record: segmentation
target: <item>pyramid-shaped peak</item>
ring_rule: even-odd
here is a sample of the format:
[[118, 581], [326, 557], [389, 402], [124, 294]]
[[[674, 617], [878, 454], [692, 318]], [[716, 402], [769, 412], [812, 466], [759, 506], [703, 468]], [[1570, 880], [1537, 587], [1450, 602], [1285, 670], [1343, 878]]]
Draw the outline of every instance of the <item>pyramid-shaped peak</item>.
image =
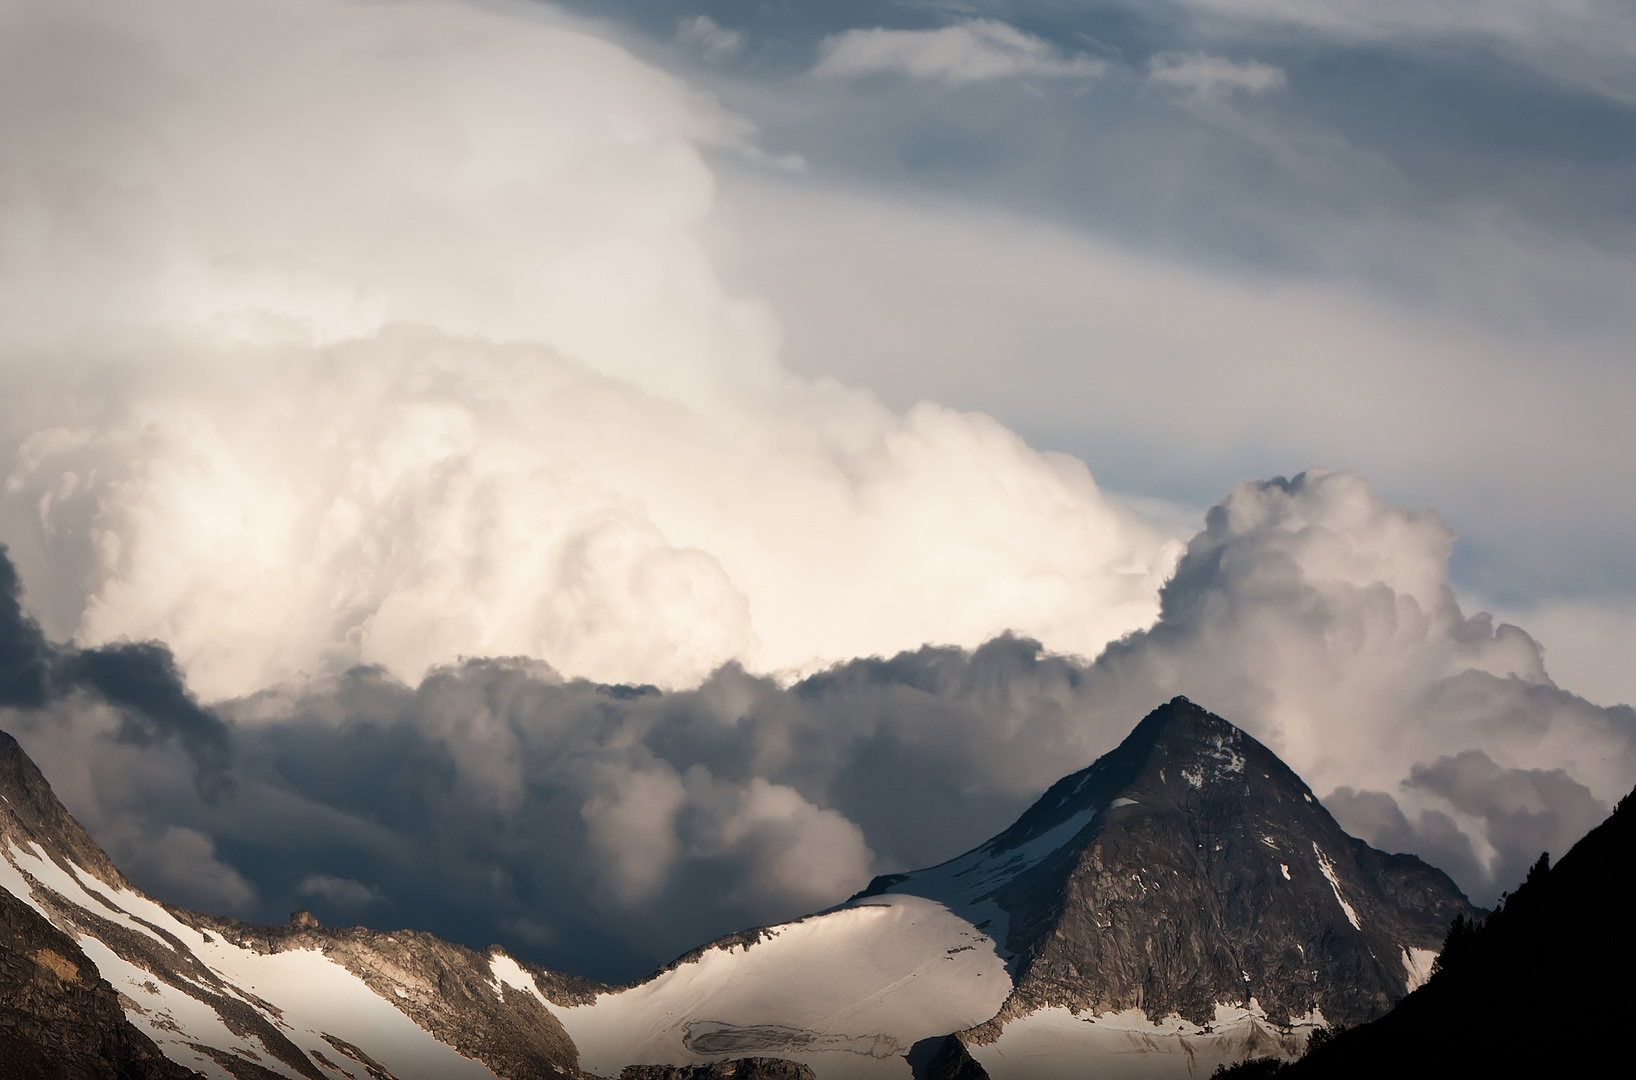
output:
[[1136, 727], [1127, 739], [1152, 739], [1177, 735], [1190, 736], [1205, 732], [1216, 734], [1230, 732], [1243, 734], [1237, 726], [1196, 704], [1186, 697], [1178, 695], [1150, 712]]
[[1058, 781], [1006, 831], [952, 861], [912, 873], [878, 879], [872, 890], [917, 894], [994, 921], [1017, 972], [1014, 993], [996, 1023], [1054, 1005], [1098, 1012], [1140, 1007], [1152, 1021], [1173, 1012], [1200, 1026], [1210, 1022], [1218, 1005], [1262, 1009], [1282, 1025], [1320, 1009], [1329, 1021], [1350, 1024], [1378, 1015], [1422, 977], [1453, 916], [1475, 911], [1446, 875], [1410, 856], [1382, 853], [1347, 835], [1299, 777], [1268, 748], [1233, 724], [1181, 696], [1149, 712], [1120, 744], [1091, 765]]
[[1224, 784], [1237, 786], [1237, 794], [1245, 794], [1244, 786], [1278, 789], [1283, 796], [1317, 806], [1307, 786], [1276, 754], [1232, 723], [1180, 695], [1152, 710], [1117, 747], [1089, 766], [1057, 781], [1008, 829], [983, 846], [998, 852], [1026, 844], [1069, 821], [1133, 802], [1189, 802], [1208, 797]]

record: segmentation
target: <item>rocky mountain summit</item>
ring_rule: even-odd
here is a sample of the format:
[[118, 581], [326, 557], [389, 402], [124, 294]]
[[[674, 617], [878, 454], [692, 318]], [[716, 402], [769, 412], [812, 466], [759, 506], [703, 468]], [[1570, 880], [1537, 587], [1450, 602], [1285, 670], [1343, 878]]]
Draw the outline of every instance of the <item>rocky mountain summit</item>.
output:
[[[698, 948], [633, 986], [608, 987], [548, 971], [493, 949], [481, 954], [418, 932], [325, 928], [304, 912], [282, 927], [255, 926], [166, 906], [135, 890], [69, 815], [16, 743], [0, 735], [0, 900], [13, 935], [0, 942], [0, 1034], [37, 1062], [91, 1062], [39, 1077], [111, 1076], [171, 1080], [195, 1071], [220, 1080], [427, 1080], [622, 1077], [626, 1080], [841, 1080], [848, 1077], [1032, 1080], [1109, 1068], [1181, 1078], [1261, 1052], [1293, 1057], [1317, 1027], [1375, 1018], [1423, 980], [1453, 918], [1479, 916], [1444, 874], [1411, 857], [1381, 853], [1348, 836], [1276, 755], [1226, 721], [1179, 697], [1147, 716], [1115, 751], [1055, 784], [1009, 829], [955, 860], [917, 872], [883, 876], [841, 906], [789, 923], [745, 931]], [[77, 1016], [85, 1032], [49, 1026]]]
[[1345, 833], [1299, 777], [1262, 743], [1184, 698], [1177, 698], [1148, 715], [1116, 750], [1052, 786], [1014, 825], [964, 857], [924, 872], [878, 879], [862, 896], [912, 892], [966, 907], [992, 905], [1006, 916], [1005, 949], [1013, 956], [1014, 990], [997, 1017], [976, 1034], [982, 1040], [1009, 1020], [1052, 1005], [1099, 1013], [1138, 1009], [1153, 1020], [1172, 1014], [1199, 1026], [1211, 1023], [1220, 1004], [1251, 1006], [1282, 1022], [1320, 1014], [1329, 1023], [1350, 1026], [1379, 1016], [1423, 980], [1453, 918], [1478, 914], [1447, 876], [1414, 856], [1383, 854]]

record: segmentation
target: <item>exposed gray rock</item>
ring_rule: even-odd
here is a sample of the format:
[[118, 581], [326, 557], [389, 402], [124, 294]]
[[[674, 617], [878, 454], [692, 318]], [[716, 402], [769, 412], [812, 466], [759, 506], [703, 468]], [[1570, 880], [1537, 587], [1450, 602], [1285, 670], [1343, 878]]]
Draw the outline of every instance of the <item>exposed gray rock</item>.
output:
[[815, 1080], [815, 1074], [809, 1066], [795, 1061], [772, 1057], [746, 1057], [715, 1063], [679, 1066], [669, 1065], [628, 1065], [622, 1072], [619, 1080]]
[[[380, 932], [361, 927], [332, 928], [294, 919], [282, 926], [257, 925], [170, 908], [177, 919], [242, 947], [266, 954], [312, 948], [337, 961], [435, 1037], [469, 1057], [476, 1058], [506, 1080], [555, 1080], [579, 1074], [577, 1049], [559, 1021], [530, 994], [502, 984], [497, 992], [487, 956], [418, 931]], [[549, 992], [547, 983], [538, 980], [543, 994]]]
[[970, 1054], [964, 1041], [957, 1035], [950, 1035], [945, 1039], [935, 1055], [928, 1061], [919, 1080], [989, 1080], [988, 1072]]
[[0, 1080], [185, 1080], [198, 1074], [166, 1059], [149, 1039], [128, 1022], [114, 988], [98, 975], [96, 967], [73, 940], [8, 892], [0, 889]]
[[[1073, 838], [976, 899], [993, 899], [1010, 917], [1006, 946], [1014, 955], [1014, 992], [996, 1019], [970, 1033], [980, 1043], [996, 1037], [1004, 1021], [1052, 1004], [1100, 1013], [1138, 1007], [1154, 1020], [1173, 1012], [1202, 1026], [1213, 1021], [1215, 1004], [1257, 1004], [1277, 1024], [1321, 1010], [1327, 1023], [1353, 1025], [1380, 1015], [1409, 991], [1405, 949], [1438, 949], [1454, 916], [1479, 914], [1445, 874], [1412, 856], [1385, 854], [1346, 834], [1294, 773], [1271, 751], [1230, 723], [1179, 697], [1148, 715], [1116, 750], [1052, 786], [1014, 825], [977, 850], [993, 863], [1061, 825], [1094, 813]], [[880, 879], [867, 891], [917, 892], [922, 876]]]

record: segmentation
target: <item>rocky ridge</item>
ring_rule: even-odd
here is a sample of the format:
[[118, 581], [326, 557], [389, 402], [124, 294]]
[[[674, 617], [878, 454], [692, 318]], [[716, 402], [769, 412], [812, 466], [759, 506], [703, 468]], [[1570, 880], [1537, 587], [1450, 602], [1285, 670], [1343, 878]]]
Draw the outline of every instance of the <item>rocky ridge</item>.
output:
[[[341, 1030], [349, 1008], [371, 1008], [356, 989], [402, 1013], [407, 1030], [426, 1032], [428, 1045], [443, 1044], [473, 1063], [472, 1075], [504, 1076], [509, 1080], [551, 1080], [580, 1076], [575, 1046], [547, 1005], [547, 991], [567, 1005], [594, 993], [596, 985], [524, 966], [496, 950], [483, 955], [422, 933], [323, 928], [308, 916], [283, 927], [254, 926], [157, 903], [136, 891], [55, 797], [40, 771], [10, 736], [0, 732], [0, 882], [8, 923], [21, 927], [0, 957], [38, 982], [43, 976], [26, 966], [46, 948], [58, 969], [85, 973], [57, 980], [66, 986], [83, 981], [92, 995], [70, 1010], [140, 1059], [155, 1043], [209, 1076], [290, 1076], [316, 1080], [398, 1080], [379, 1060], [391, 1054], [360, 1047]], [[334, 1030], [315, 1029], [304, 1036], [290, 1020], [291, 1001], [234, 978], [226, 966], [279, 957], [297, 960], [346, 1005], [336, 1010]], [[49, 1058], [73, 1059], [68, 1043], [54, 1036], [39, 1045]], [[14, 996], [29, 984], [15, 973], [4, 985]], [[353, 1022], [363, 1031], [380, 1028], [379, 1015]], [[98, 985], [116, 1005], [105, 1017]], [[74, 939], [97, 953], [88, 959]], [[159, 1070], [153, 1077], [189, 1074]], [[84, 1075], [128, 1075], [94, 1070]], [[424, 1046], [404, 1058], [425, 1055]]]
[[128, 1021], [118, 994], [74, 941], [28, 905], [0, 889], [0, 1080], [101, 1080], [107, 1076], [127, 1080], [184, 1080], [198, 1075], [166, 1058], [152, 1041]]
[[1480, 915], [1445, 874], [1415, 857], [1383, 853], [1346, 834], [1293, 771], [1257, 740], [1182, 697], [1147, 715], [1117, 749], [1052, 786], [1014, 825], [972, 852], [938, 868], [878, 880], [863, 895], [906, 893], [932, 896], [969, 909], [998, 908], [1008, 922], [1003, 945], [1013, 956], [1014, 991], [995, 1019], [969, 1033], [974, 1042], [992, 1041], [1010, 1020], [1052, 1006], [1099, 1014], [1138, 1009], [1153, 1021], [1170, 1015], [1207, 1027], [1221, 1004], [1252, 1006], [1276, 1023], [1320, 1014], [1328, 1024], [1353, 1025], [1381, 1015], [1422, 980], [1454, 917]]
[[[1379, 1020], [1341, 1033], [1277, 1075], [1292, 1080], [1349, 1080], [1389, 1073], [1413, 1077], [1462, 1075], [1577, 1076], [1620, 1075], [1627, 1067], [1618, 1032], [1633, 1000], [1631, 972], [1636, 966], [1636, 928], [1622, 912], [1636, 881], [1636, 792], [1627, 795], [1609, 818], [1578, 842], [1554, 867], [1544, 854], [1524, 881], [1487, 920], [1454, 929], [1432, 979]], [[1564, 1014], [1578, 1019], [1572, 1026], [1551, 1022]]]

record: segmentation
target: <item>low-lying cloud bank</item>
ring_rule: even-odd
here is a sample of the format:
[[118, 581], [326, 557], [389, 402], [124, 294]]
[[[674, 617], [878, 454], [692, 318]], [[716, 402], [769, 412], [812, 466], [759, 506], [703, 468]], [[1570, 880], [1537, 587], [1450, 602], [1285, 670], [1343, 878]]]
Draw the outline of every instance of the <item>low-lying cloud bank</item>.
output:
[[1388, 849], [1417, 851], [1448, 870], [1480, 901], [1512, 885], [1542, 849], [1564, 852], [1636, 778], [1636, 712], [1595, 707], [1550, 683], [1537, 645], [1521, 629], [1462, 614], [1443, 578], [1452, 536], [1434, 513], [1385, 506], [1356, 474], [1313, 471], [1292, 479], [1240, 485], [1211, 514], [1163, 592], [1160, 620], [1087, 661], [1049, 654], [1033, 641], [1004, 635], [973, 651], [937, 647], [841, 664], [787, 688], [731, 664], [681, 693], [564, 679], [536, 660], [478, 659], [438, 668], [415, 687], [369, 666], [200, 709], [186, 697], [163, 649], [125, 645], [81, 652], [49, 646], [15, 606], [4, 621], [7, 708], [0, 713], [90, 828], [145, 886], [181, 902], [268, 919], [305, 905], [336, 921], [418, 926], [480, 945], [493, 938], [560, 968], [622, 979], [718, 933], [826, 906], [878, 873], [947, 859], [996, 831], [1053, 780], [1111, 748], [1154, 703], [1184, 692], [1264, 739], [1306, 777], [1347, 826]]

